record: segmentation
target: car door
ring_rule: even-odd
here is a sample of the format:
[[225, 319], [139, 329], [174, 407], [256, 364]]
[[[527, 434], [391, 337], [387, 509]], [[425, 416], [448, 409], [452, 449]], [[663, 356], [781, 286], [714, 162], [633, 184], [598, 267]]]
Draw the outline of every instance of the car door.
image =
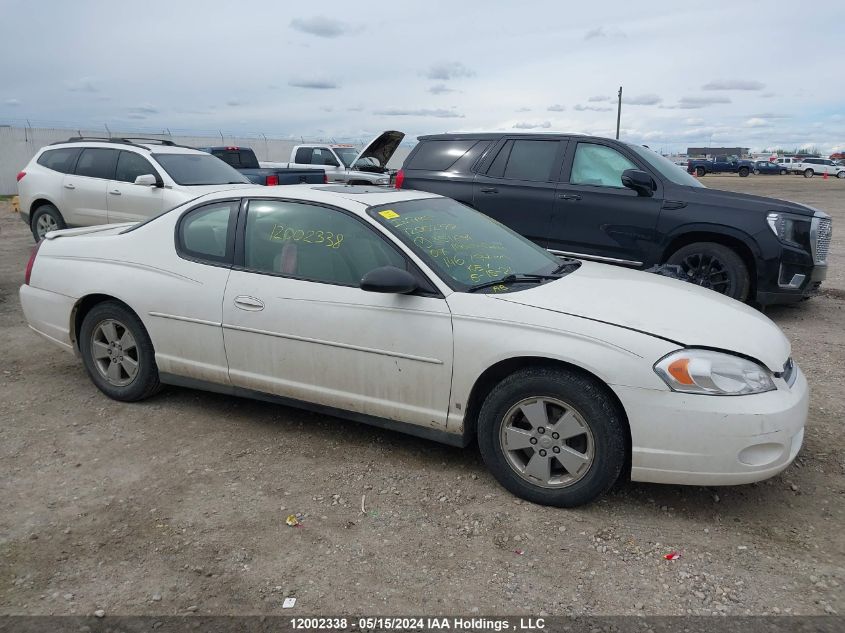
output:
[[548, 246], [546, 231], [554, 207], [555, 193], [555, 177], [559, 170], [567, 142], [556, 139], [522, 138], [506, 138], [494, 150], [473, 183], [473, 206], [482, 212], [542, 246]]
[[158, 182], [162, 182], [161, 175], [146, 158], [139, 154], [131, 151], [121, 150], [118, 157], [114, 179], [108, 183], [108, 223], [131, 222], [142, 221], [159, 213], [163, 210], [164, 187], [160, 186], [137, 185], [133, 183], [137, 177], [143, 175], [153, 175]]
[[652, 197], [644, 197], [622, 185], [621, 176], [626, 169], [637, 169], [651, 173], [634, 155], [617, 146], [597, 140], [571, 142], [568, 149], [550, 223], [546, 230], [549, 240], [549, 249], [554, 253], [583, 256], [601, 261], [639, 265], [649, 260], [648, 253], [659, 239], [656, 228], [662, 202], [662, 188], [659, 180], [655, 179], [656, 189]]
[[114, 176], [119, 150], [104, 148], [84, 148], [80, 154], [72, 174], [66, 174], [63, 179], [62, 211], [67, 213], [69, 226], [86, 226], [108, 223], [107, 189], [109, 182]]
[[368, 223], [340, 209], [298, 201], [252, 199], [239, 226], [239, 249], [223, 302], [223, 328], [231, 382], [234, 386], [374, 417], [401, 421], [432, 428], [445, 429], [450, 391], [452, 364], [452, 332], [450, 311], [443, 297], [421, 292], [407, 295], [366, 292], [359, 287], [361, 277], [374, 268], [389, 265], [413, 269], [402, 254]]

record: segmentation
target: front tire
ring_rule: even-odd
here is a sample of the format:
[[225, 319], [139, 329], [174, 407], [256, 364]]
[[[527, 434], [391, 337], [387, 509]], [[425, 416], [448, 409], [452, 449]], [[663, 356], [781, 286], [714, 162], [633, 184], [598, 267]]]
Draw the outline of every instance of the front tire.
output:
[[561, 507], [573, 507], [589, 503], [606, 492], [617, 480], [625, 462], [626, 422], [601, 383], [573, 371], [549, 368], [525, 368], [505, 378], [488, 395], [479, 413], [478, 426], [478, 441], [481, 454], [488, 468], [501, 485], [517, 496], [537, 504]]
[[36, 242], [40, 242], [48, 232], [67, 228], [62, 216], [56, 207], [50, 204], [44, 204], [36, 209], [31, 218], [31, 231]]
[[691, 243], [679, 249], [670, 256], [666, 263], [680, 266], [688, 282], [713, 290], [742, 302], [747, 300], [750, 289], [750, 277], [748, 269], [741, 257], [732, 249], [721, 244], [710, 242]]
[[92, 381], [104, 394], [116, 400], [131, 402], [144, 399], [152, 395], [160, 389], [159, 376], [152, 343], [140, 319], [123, 305], [115, 301], [107, 301], [94, 306], [84, 318], [79, 334], [79, 346], [86, 369]]
[[805, 178], [811, 178], [815, 175], [813, 169], [807, 168], [809, 169], [804, 170], [803, 174]]

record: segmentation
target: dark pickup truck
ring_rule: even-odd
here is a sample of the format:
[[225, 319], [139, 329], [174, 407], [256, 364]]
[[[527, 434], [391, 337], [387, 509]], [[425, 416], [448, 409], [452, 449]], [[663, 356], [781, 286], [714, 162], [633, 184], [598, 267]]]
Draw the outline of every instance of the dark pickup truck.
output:
[[234, 168], [246, 177], [252, 183], [269, 186], [307, 183], [320, 184], [328, 182], [325, 170], [317, 169], [265, 167], [261, 166], [253, 150], [249, 147], [227, 146], [197, 148], [219, 158]]
[[644, 146], [604, 138], [562, 134], [525, 134], [497, 132], [421, 136], [396, 177], [396, 188], [423, 190], [453, 198], [479, 210], [558, 255], [594, 260], [646, 270], [667, 264], [680, 267], [681, 275], [688, 281], [743, 301], [755, 301], [760, 304], [796, 302], [815, 293], [826, 275], [832, 224], [828, 214], [805, 205], [758, 196], [709, 189], [677, 165]]
[[687, 171], [699, 177], [712, 173], [736, 173], [742, 177], [746, 177], [754, 170], [754, 161], [741, 159], [735, 156], [715, 156], [713, 160], [707, 159], [692, 159], [688, 161]]

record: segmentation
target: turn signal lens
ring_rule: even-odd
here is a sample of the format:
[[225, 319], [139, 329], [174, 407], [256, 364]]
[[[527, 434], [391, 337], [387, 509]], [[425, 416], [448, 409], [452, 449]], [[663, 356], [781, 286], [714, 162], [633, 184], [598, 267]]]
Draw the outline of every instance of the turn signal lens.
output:
[[688, 358], [681, 358], [668, 365], [667, 369], [670, 375], [679, 383], [685, 385], [693, 385], [694, 381], [688, 372], [689, 360]]
[[766, 368], [748, 359], [726, 353], [700, 349], [684, 349], [670, 354], [656, 363], [654, 367], [655, 371], [673, 391], [688, 393], [714, 395], [742, 395], [766, 392], [776, 389], [771, 372]]

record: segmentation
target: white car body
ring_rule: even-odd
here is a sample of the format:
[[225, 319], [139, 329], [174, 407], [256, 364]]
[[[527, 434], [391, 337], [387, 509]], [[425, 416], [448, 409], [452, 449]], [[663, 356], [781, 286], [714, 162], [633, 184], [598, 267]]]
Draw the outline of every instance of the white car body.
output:
[[808, 177], [815, 175], [827, 175], [841, 178], [845, 178], [845, 166], [839, 165], [833, 160], [821, 158], [808, 158], [794, 166], [794, 172], [803, 174]]
[[[38, 151], [19, 176], [18, 186], [20, 197], [21, 218], [29, 224], [32, 216], [42, 204], [47, 203], [57, 208], [68, 228], [115, 223], [143, 221], [168, 209], [210, 192], [232, 188], [233, 184], [187, 185], [178, 183], [162, 165], [156, 156], [169, 155], [209, 156], [204, 152], [183, 146], [135, 142], [103, 141], [88, 140], [51, 144]], [[92, 177], [54, 170], [40, 163], [46, 153], [67, 150], [84, 150], [103, 149], [118, 153], [118, 160], [123, 160], [121, 154], [127, 154], [149, 164], [149, 173], [158, 179], [158, 184], [137, 184], [117, 179], [116, 173], [109, 177]], [[238, 178], [246, 188], [254, 186], [232, 169], [232, 178]], [[71, 168], [77, 164], [78, 155]]]
[[[455, 292], [425, 262], [365, 212], [369, 206], [440, 196], [416, 191], [343, 192], [339, 186], [285, 186], [284, 197], [346, 210], [407, 255], [438, 291], [440, 296], [388, 294], [202, 263], [181, 257], [174, 246], [174, 232], [182, 215], [198, 205], [227, 198], [282, 197], [263, 188], [223, 191], [202, 198], [122, 234], [129, 224], [49, 233], [35, 258], [29, 283], [20, 288], [21, 305], [31, 329], [78, 356], [77, 314], [89, 296], [100, 295], [119, 299], [135, 312], [151, 337], [161, 381], [242, 395], [267, 396], [458, 445], [469, 443], [475, 425], [465, 417], [473, 389], [489, 368], [516, 359], [563, 363], [582, 369], [607, 385], [623, 406], [630, 430], [631, 478], [636, 481], [705, 485], [741, 484], [761, 480], [782, 471], [793, 461], [802, 444], [809, 393], [804, 375], [795, 365], [788, 382], [784, 370], [790, 356], [790, 344], [775, 324], [754, 309], [705, 289], [656, 275], [585, 261], [577, 270], [556, 281], [501, 295]], [[773, 375], [774, 390], [749, 395], [717, 396], [672, 391], [653, 369], [656, 362], [673, 351], [691, 347], [710, 348], [753, 359]]]

